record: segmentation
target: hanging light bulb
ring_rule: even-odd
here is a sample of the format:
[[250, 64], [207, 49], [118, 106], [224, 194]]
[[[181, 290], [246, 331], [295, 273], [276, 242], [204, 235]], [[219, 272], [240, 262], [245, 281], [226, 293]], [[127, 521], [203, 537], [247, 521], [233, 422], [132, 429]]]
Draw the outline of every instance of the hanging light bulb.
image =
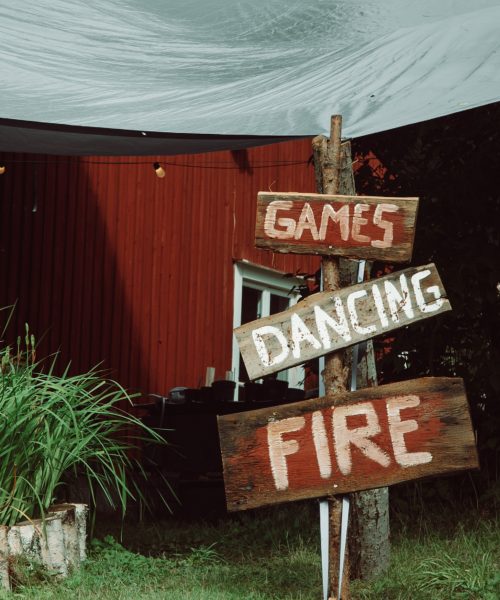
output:
[[166, 174], [165, 170], [164, 169], [160, 164], [159, 162], [155, 162], [153, 165], [153, 167], [157, 177], [160, 178], [164, 178]]
[[5, 172], [6, 171], [6, 167], [4, 165], [0, 165], [0, 175], [3, 175]]

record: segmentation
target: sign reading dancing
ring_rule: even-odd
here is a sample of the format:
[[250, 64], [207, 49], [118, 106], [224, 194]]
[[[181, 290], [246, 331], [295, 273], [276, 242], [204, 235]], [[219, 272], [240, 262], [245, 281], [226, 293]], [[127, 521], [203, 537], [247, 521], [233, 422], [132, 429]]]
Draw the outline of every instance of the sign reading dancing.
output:
[[322, 292], [311, 296], [286, 311], [242, 325], [234, 331], [249, 377], [253, 379], [297, 365], [309, 360], [452, 309], [435, 266], [430, 264], [425, 266], [408, 269], [371, 281], [341, 289], [336, 292]]

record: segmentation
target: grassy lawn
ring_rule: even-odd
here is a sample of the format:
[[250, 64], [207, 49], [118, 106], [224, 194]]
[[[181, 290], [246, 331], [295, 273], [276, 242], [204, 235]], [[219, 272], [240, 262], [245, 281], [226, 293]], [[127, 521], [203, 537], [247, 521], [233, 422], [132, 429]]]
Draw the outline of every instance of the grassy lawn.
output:
[[[119, 529], [108, 523], [98, 524], [97, 537], [92, 544], [89, 559], [82, 570], [63, 582], [52, 582], [41, 573], [31, 572], [14, 594], [0, 594], [0, 598], [52, 599], [157, 600], [317, 600], [321, 597], [318, 510], [315, 502], [266, 509], [225, 519], [215, 524], [186, 523], [170, 520], [152, 525], [126, 525], [121, 544], [116, 541], [120, 535]], [[434, 599], [468, 599], [497, 600], [500, 596], [500, 524], [497, 516], [469, 513], [432, 515], [426, 518], [395, 520], [392, 536], [393, 549], [391, 570], [384, 578], [370, 583], [353, 582], [352, 587], [353, 599]]]

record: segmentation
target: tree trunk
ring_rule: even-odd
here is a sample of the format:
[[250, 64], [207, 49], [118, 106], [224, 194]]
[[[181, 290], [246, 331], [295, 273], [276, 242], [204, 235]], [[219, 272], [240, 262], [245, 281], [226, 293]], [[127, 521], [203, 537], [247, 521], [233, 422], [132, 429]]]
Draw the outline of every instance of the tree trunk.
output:
[[[351, 515], [349, 545], [350, 576], [354, 579], [372, 579], [388, 570], [390, 555], [389, 526], [389, 512], [388, 487], [356, 493], [351, 496]], [[373, 342], [370, 340], [359, 348], [357, 371], [357, 389], [377, 386], [377, 377], [373, 346]], [[356, 191], [352, 166], [351, 147], [349, 142], [344, 142], [341, 149], [341, 167], [338, 193], [346, 195], [355, 195]], [[324, 155], [326, 140], [320, 136], [314, 141], [316, 178], [318, 193], [326, 193], [320, 166]], [[349, 286], [356, 282], [357, 261], [339, 259], [340, 287]], [[350, 364], [352, 353], [348, 350], [343, 356], [344, 369]]]
[[350, 545], [351, 571], [354, 578], [369, 580], [385, 573], [389, 565], [390, 553], [389, 530], [389, 517], [388, 513], [389, 503], [389, 496], [388, 487], [358, 492], [353, 495]]
[[[368, 580], [386, 572], [389, 566], [390, 554], [389, 525], [389, 495], [388, 488], [380, 488], [356, 493], [351, 496], [352, 513], [350, 526], [351, 532], [349, 540], [350, 569], [352, 578]], [[373, 341], [369, 340], [366, 344], [361, 344], [358, 353], [358, 365], [352, 365], [352, 368], [357, 368], [356, 381], [357, 389], [377, 386], [377, 377]], [[350, 144], [344, 153], [340, 193], [347, 195], [352, 195], [356, 194], [352, 166]], [[350, 278], [343, 285], [354, 283], [357, 264], [355, 261], [341, 260], [341, 271], [345, 278]], [[367, 273], [369, 278], [370, 267], [368, 262]]]
[[[368, 580], [375, 578], [388, 570], [390, 556], [389, 523], [389, 493], [388, 488], [380, 488], [357, 493], [353, 495], [352, 506], [351, 537], [349, 541], [351, 561], [351, 571], [354, 578]], [[357, 384], [358, 389], [377, 386], [377, 378], [372, 339], [360, 349], [358, 357]]]

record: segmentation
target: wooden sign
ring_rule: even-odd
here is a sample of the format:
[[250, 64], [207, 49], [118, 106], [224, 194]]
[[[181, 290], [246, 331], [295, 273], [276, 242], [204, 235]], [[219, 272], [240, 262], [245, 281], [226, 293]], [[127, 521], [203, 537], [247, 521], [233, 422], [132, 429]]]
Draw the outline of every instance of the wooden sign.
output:
[[350, 492], [385, 486], [413, 479], [465, 469], [479, 467], [463, 382], [460, 378], [424, 378], [285, 405], [218, 417], [227, 505], [229, 512], [282, 502]]
[[406, 262], [411, 260], [418, 203], [418, 198], [393, 198], [337, 195], [259, 192], [257, 206], [255, 246], [283, 253], [334, 255], [392, 262]]
[[242, 325], [234, 331], [249, 377], [253, 379], [297, 365], [309, 360], [449, 310], [451, 307], [434, 264], [403, 270], [381, 278], [345, 288], [334, 292], [322, 292], [311, 296], [286, 311]]

